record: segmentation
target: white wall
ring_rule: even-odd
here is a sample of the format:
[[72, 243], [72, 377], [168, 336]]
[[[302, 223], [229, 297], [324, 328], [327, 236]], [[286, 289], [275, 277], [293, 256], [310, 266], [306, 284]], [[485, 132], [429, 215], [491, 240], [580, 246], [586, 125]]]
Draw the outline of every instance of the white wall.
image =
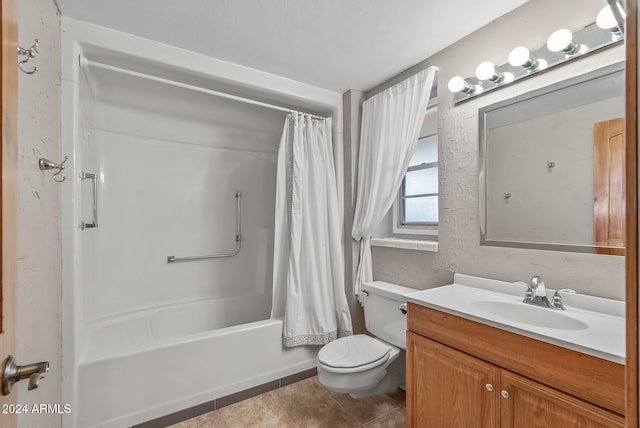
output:
[[624, 300], [625, 290], [624, 257], [480, 246], [480, 233], [478, 215], [478, 109], [483, 107], [623, 59], [625, 55], [621, 46], [583, 58], [459, 105], [453, 106], [453, 95], [445, 89], [449, 79], [455, 75], [472, 76], [477, 65], [486, 59], [500, 64], [505, 61], [511, 49], [520, 44], [536, 48], [543, 45], [548, 35], [559, 27], [578, 28], [594, 21], [598, 11], [606, 4], [602, 0], [579, 1], [531, 0], [526, 4], [367, 93], [368, 97], [433, 64], [440, 68], [438, 84], [440, 89], [438, 100], [440, 156], [440, 219], [439, 252], [433, 253], [377, 247], [373, 248], [374, 278], [420, 288], [427, 288], [450, 283], [455, 272], [510, 281], [525, 280], [536, 274], [541, 275], [550, 288], [571, 287], [585, 293]]
[[[61, 236], [60, 203], [61, 185], [51, 180], [52, 172], [41, 172], [38, 168], [38, 159], [43, 156], [55, 162], [61, 162], [60, 140], [60, 20], [55, 3], [50, 0], [19, 1], [19, 45], [28, 48], [36, 38], [40, 39], [39, 54], [35, 61], [40, 71], [30, 76], [19, 71], [19, 201], [17, 323], [17, 364], [26, 364], [39, 361], [49, 361], [51, 366], [49, 375], [40, 381], [39, 389], [27, 392], [27, 381], [16, 384], [19, 404], [61, 404]], [[21, 414], [18, 419], [19, 427], [31, 427], [54, 428], [61, 426], [62, 418], [57, 414]]]

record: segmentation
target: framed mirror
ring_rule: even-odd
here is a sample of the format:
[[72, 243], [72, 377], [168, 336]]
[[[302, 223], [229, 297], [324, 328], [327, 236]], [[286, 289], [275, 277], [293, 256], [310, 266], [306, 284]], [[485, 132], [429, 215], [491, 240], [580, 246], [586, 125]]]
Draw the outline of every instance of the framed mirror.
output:
[[479, 172], [481, 245], [487, 245], [621, 255], [625, 255], [625, 145], [624, 140], [625, 84], [624, 63], [620, 62], [480, 109], [480, 168]]

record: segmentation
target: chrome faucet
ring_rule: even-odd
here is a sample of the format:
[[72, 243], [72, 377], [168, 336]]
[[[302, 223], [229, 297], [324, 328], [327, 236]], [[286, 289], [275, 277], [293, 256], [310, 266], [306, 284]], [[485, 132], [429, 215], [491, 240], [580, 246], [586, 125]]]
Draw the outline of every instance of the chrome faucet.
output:
[[551, 306], [550, 306], [552, 309], [565, 310], [566, 308], [562, 300], [562, 296], [559, 293], [564, 292], [572, 294], [576, 294], [576, 290], [568, 288], [564, 288], [556, 291], [553, 296]]
[[565, 310], [566, 308], [562, 300], [562, 297], [560, 293], [564, 292], [568, 293], [575, 294], [575, 290], [569, 288], [565, 288], [555, 291], [551, 303], [547, 297], [545, 284], [539, 276], [533, 276], [529, 282], [527, 290], [523, 302], [525, 303], [558, 310]]
[[549, 308], [551, 306], [549, 301], [546, 295], [546, 288], [544, 283], [539, 276], [533, 276], [529, 282], [527, 290], [523, 302], [529, 304], [545, 307]]

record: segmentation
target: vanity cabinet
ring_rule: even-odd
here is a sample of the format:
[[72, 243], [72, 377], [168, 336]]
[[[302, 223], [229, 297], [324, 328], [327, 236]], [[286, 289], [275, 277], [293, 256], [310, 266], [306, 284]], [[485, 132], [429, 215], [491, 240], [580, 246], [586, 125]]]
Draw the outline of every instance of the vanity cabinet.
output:
[[521, 427], [570, 428], [624, 427], [624, 366], [597, 358], [576, 352], [442, 312], [410, 303], [409, 308], [407, 342], [407, 426], [417, 428], [439, 427], [482, 428], [488, 427], [515, 428]]
[[624, 419], [620, 416], [578, 399], [508, 371], [502, 369], [500, 389], [508, 394], [506, 398], [501, 396], [501, 428], [529, 427], [568, 427], [593, 428], [624, 427]]
[[409, 332], [407, 339], [407, 354], [409, 365], [407, 373], [407, 406], [409, 427], [467, 427], [490, 428], [499, 427], [499, 399], [500, 369], [481, 360], [415, 334]]

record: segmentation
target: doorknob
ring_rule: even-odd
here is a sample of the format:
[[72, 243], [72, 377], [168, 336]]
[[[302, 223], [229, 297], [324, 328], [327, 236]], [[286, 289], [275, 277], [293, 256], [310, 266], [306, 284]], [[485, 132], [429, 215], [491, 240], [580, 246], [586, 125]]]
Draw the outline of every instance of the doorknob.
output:
[[6, 395], [10, 394], [13, 384], [21, 380], [29, 379], [28, 390], [36, 389], [38, 386], [40, 378], [41, 380], [49, 370], [49, 362], [42, 362], [20, 366], [16, 364], [13, 356], [9, 355], [6, 361], [2, 377], [2, 394]]

